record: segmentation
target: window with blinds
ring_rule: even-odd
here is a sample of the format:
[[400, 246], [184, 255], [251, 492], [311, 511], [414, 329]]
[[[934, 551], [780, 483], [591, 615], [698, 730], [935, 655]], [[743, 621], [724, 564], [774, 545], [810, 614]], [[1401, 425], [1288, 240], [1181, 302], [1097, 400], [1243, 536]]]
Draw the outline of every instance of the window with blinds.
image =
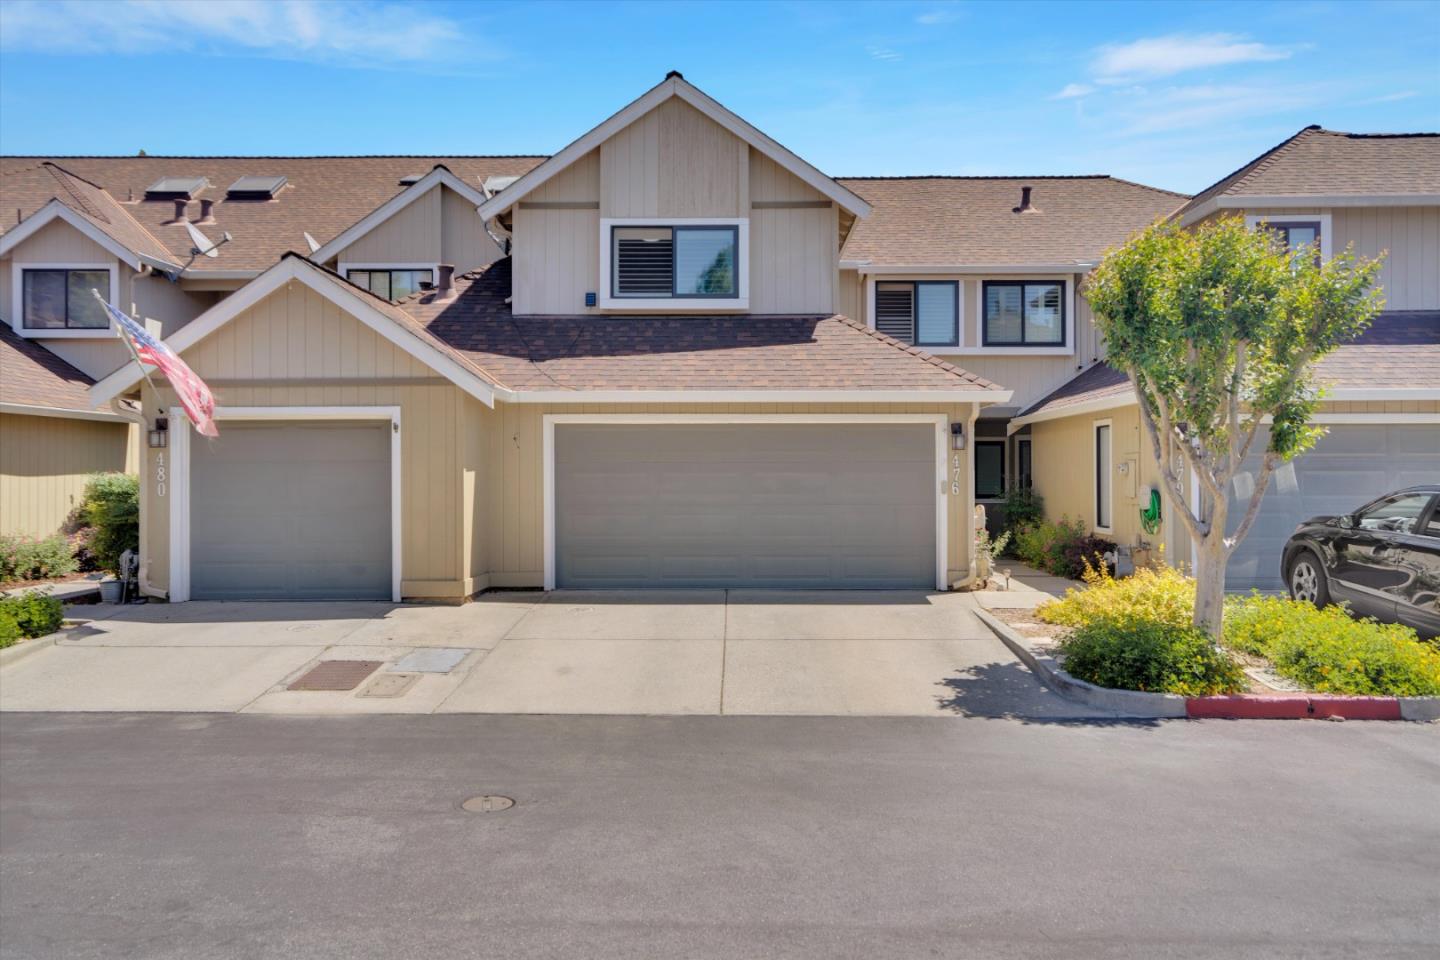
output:
[[877, 282], [875, 294], [875, 329], [904, 343], [919, 346], [958, 346], [958, 283], [952, 281]]
[[738, 229], [732, 226], [689, 226], [681, 227], [614, 227], [612, 234], [612, 291], [615, 298], [735, 298], [738, 294]]

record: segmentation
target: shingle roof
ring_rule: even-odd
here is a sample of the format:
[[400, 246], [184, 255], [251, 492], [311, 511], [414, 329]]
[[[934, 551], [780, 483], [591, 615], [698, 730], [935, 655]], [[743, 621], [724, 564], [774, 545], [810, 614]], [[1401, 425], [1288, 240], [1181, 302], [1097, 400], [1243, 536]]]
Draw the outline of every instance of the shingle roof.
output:
[[49, 161], [36, 161], [27, 166], [6, 168], [0, 184], [0, 209], [22, 211], [22, 217], [28, 217], [54, 198], [65, 204], [122, 246], [140, 255], [165, 262], [175, 262], [173, 253], [131, 215], [129, 211], [101, 187]]
[[509, 258], [456, 278], [456, 298], [442, 302], [432, 291], [404, 300], [397, 306], [509, 388], [517, 390], [918, 390], [1002, 390], [997, 385], [840, 316], [515, 316], [504, 301], [511, 293], [511, 271]]
[[95, 381], [88, 376], [45, 348], [18, 335], [8, 324], [0, 322], [0, 402], [20, 405], [86, 411], [91, 409], [86, 389]]
[[[868, 261], [875, 264], [980, 265], [1043, 263], [1095, 263], [1104, 251], [1123, 242], [1130, 234], [1171, 213], [1186, 196], [1106, 176], [1052, 177], [965, 177], [843, 178], [841, 182], [872, 203], [872, 215], [856, 223], [841, 253], [842, 259]], [[1024, 187], [1031, 187], [1031, 205], [1040, 212], [1016, 213]]]
[[1178, 210], [1181, 215], [1218, 196], [1239, 196], [1440, 194], [1440, 133], [1387, 134], [1361, 134], [1340, 132], [1309, 126], [1199, 193]]
[[1134, 396], [1127, 375], [1103, 362], [1097, 362], [1021, 412], [1019, 416], [1024, 417], [1043, 412], [1060, 412], [1094, 400]]
[[[57, 185], [40, 168], [48, 160], [109, 193], [116, 208], [128, 212], [140, 226], [158, 238], [167, 260], [183, 263], [190, 258], [191, 240], [183, 226], [164, 224], [174, 216], [174, 202], [143, 200], [145, 188], [164, 176], [194, 175], [207, 178], [210, 186], [196, 197], [216, 200], [212, 213], [216, 223], [198, 226], [213, 241], [227, 230], [235, 238], [213, 258], [199, 258], [190, 272], [266, 269], [289, 250], [306, 250], [305, 232], [324, 244], [405, 188], [398, 183], [403, 176], [428, 173], [439, 163], [478, 190], [486, 176], [523, 174], [544, 157], [148, 157], [0, 157], [0, 209], [10, 218], [18, 208], [26, 217], [57, 195]], [[274, 201], [226, 200], [226, 188], [243, 175], [286, 175], [288, 182]], [[198, 219], [199, 202], [191, 201], [189, 215]]]
[[[1396, 311], [1379, 314], [1361, 336], [1322, 358], [1316, 366], [1316, 381], [1336, 388], [1392, 389], [1423, 388], [1440, 389], [1440, 311]], [[1061, 413], [1080, 404], [1099, 399], [1133, 397], [1128, 376], [1100, 361], [1022, 411], [1021, 417], [1042, 413]]]

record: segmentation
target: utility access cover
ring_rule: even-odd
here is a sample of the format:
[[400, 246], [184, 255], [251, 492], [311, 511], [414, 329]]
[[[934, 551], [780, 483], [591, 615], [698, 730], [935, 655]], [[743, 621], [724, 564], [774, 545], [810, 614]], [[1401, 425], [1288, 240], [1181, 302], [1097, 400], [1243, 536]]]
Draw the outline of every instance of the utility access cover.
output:
[[317, 691], [348, 691], [354, 689], [372, 673], [382, 665], [382, 661], [329, 660], [323, 661], [291, 683], [287, 689], [294, 690]]

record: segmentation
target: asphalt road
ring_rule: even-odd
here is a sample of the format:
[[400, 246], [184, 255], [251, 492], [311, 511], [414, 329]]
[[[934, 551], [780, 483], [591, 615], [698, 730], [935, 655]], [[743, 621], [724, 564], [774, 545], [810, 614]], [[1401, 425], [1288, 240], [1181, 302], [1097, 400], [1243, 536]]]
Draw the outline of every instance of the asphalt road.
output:
[[[229, 716], [9, 715], [0, 720], [0, 956], [10, 958], [570, 958], [972, 957], [977, 958], [1422, 958], [1440, 957], [1440, 727], [1393, 723], [1255, 722], [1026, 722], [1010, 719], [898, 719], [382, 717], [313, 719]], [[514, 796], [518, 805], [501, 813], [465, 813], [460, 802], [482, 792]]]

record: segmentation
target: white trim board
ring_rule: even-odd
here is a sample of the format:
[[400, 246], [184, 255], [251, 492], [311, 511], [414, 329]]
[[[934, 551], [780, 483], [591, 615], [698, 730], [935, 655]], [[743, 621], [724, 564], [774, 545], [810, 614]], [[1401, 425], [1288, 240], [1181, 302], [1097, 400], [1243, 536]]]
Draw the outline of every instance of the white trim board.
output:
[[[743, 424], [827, 424], [850, 423], [877, 424], [889, 423], [934, 424], [936, 440], [935, 472], [936, 496], [936, 589], [948, 589], [948, 490], [947, 469], [949, 446], [949, 417], [945, 414], [668, 414], [621, 413], [617, 414], [543, 414], [543, 518], [544, 590], [556, 590], [555, 529], [555, 426], [571, 424], [643, 424], [670, 425]], [[973, 503], [973, 465], [969, 499]]]
[[1393, 194], [1319, 194], [1265, 195], [1229, 194], [1213, 197], [1188, 211], [1181, 218], [1181, 226], [1187, 226], [1222, 210], [1232, 211], [1252, 208], [1361, 207], [1429, 206], [1440, 205], [1440, 193], [1397, 193]]
[[0, 257], [9, 256], [13, 250], [49, 223], [57, 219], [62, 220], [136, 270], [147, 264], [167, 272], [180, 271], [179, 264], [141, 254], [127, 247], [98, 227], [84, 216], [57, 199], [52, 199], [38, 211], [0, 236]]
[[506, 402], [557, 404], [620, 403], [792, 403], [806, 402], [827, 403], [968, 403], [991, 404], [1008, 402], [1013, 391], [979, 389], [925, 390], [806, 389], [802, 390], [765, 389], [745, 390], [678, 390], [510, 391], [502, 388], [495, 391], [498, 397]]
[[1008, 434], [1013, 434], [1022, 427], [1031, 424], [1123, 408], [1137, 404], [1137, 399], [1133, 392], [1125, 394], [1103, 397], [1078, 403], [1053, 410], [1044, 410], [1031, 415], [1016, 417], [1010, 420], [1007, 428]]
[[487, 201], [484, 193], [477, 188], [469, 185], [443, 166], [437, 165], [421, 179], [405, 188], [309, 255], [309, 259], [322, 264], [331, 259], [430, 191], [442, 185], [455, 191], [478, 208]]
[[982, 264], [879, 264], [842, 261], [840, 269], [856, 271], [862, 275], [886, 276], [911, 274], [926, 275], [964, 275], [967, 280], [973, 276], [1023, 274], [1062, 274], [1085, 273], [1097, 265], [1092, 262]]
[[[1115, 511], [1116, 498], [1115, 491], [1116, 482], [1115, 441], [1115, 429], [1112, 418], [1101, 418], [1092, 420], [1090, 426], [1090, 439], [1092, 468], [1091, 472], [1092, 500], [1091, 505], [1095, 512], [1092, 532], [1114, 536], [1116, 518]], [[1102, 526], [1099, 521], [1100, 494], [1099, 485], [1100, 475], [1098, 433], [1100, 427], [1105, 427], [1107, 431], [1106, 435], [1108, 470], [1108, 498], [1107, 511], [1109, 515], [1109, 523]]]
[[860, 197], [793, 153], [676, 74], [671, 74], [663, 81], [478, 206], [478, 214], [487, 221], [509, 209], [540, 186], [641, 117], [673, 97], [679, 98], [757, 150], [768, 156], [793, 175], [859, 218], [870, 215], [871, 206]]
[[89, 262], [21, 262], [12, 260], [11, 267], [11, 327], [19, 337], [30, 339], [64, 339], [107, 340], [114, 339], [116, 335], [113, 322], [107, 316], [107, 326], [99, 328], [29, 328], [24, 327], [23, 272], [34, 270], [104, 270], [108, 272], [110, 290], [109, 303], [119, 310], [119, 267], [115, 260], [101, 263]]
[[[171, 335], [165, 342], [178, 354], [197, 343], [288, 282], [301, 282], [374, 330], [395, 346], [415, 357], [488, 406], [493, 406], [496, 394], [495, 386], [453, 358], [434, 344], [426, 341], [368, 303], [358, 291], [353, 292], [308, 260], [297, 256], [288, 256], [278, 264]], [[90, 387], [90, 401], [98, 408], [142, 380], [141, 367], [133, 359]]]
[[0, 413], [16, 415], [28, 415], [57, 418], [110, 422], [128, 424], [134, 422], [118, 414], [95, 410], [80, 410], [4, 402], [0, 404]]
[[[215, 420], [279, 420], [302, 421], [347, 420], [381, 420], [390, 422], [391, 548], [392, 601], [401, 601], [403, 546], [403, 526], [401, 407], [381, 405], [377, 406], [314, 406], [217, 407], [215, 411]], [[191, 598], [191, 445], [193, 441], [190, 422], [181, 406], [169, 408], [169, 416], [174, 427], [170, 432], [169, 553], [168, 599], [172, 602], [185, 602]]]

